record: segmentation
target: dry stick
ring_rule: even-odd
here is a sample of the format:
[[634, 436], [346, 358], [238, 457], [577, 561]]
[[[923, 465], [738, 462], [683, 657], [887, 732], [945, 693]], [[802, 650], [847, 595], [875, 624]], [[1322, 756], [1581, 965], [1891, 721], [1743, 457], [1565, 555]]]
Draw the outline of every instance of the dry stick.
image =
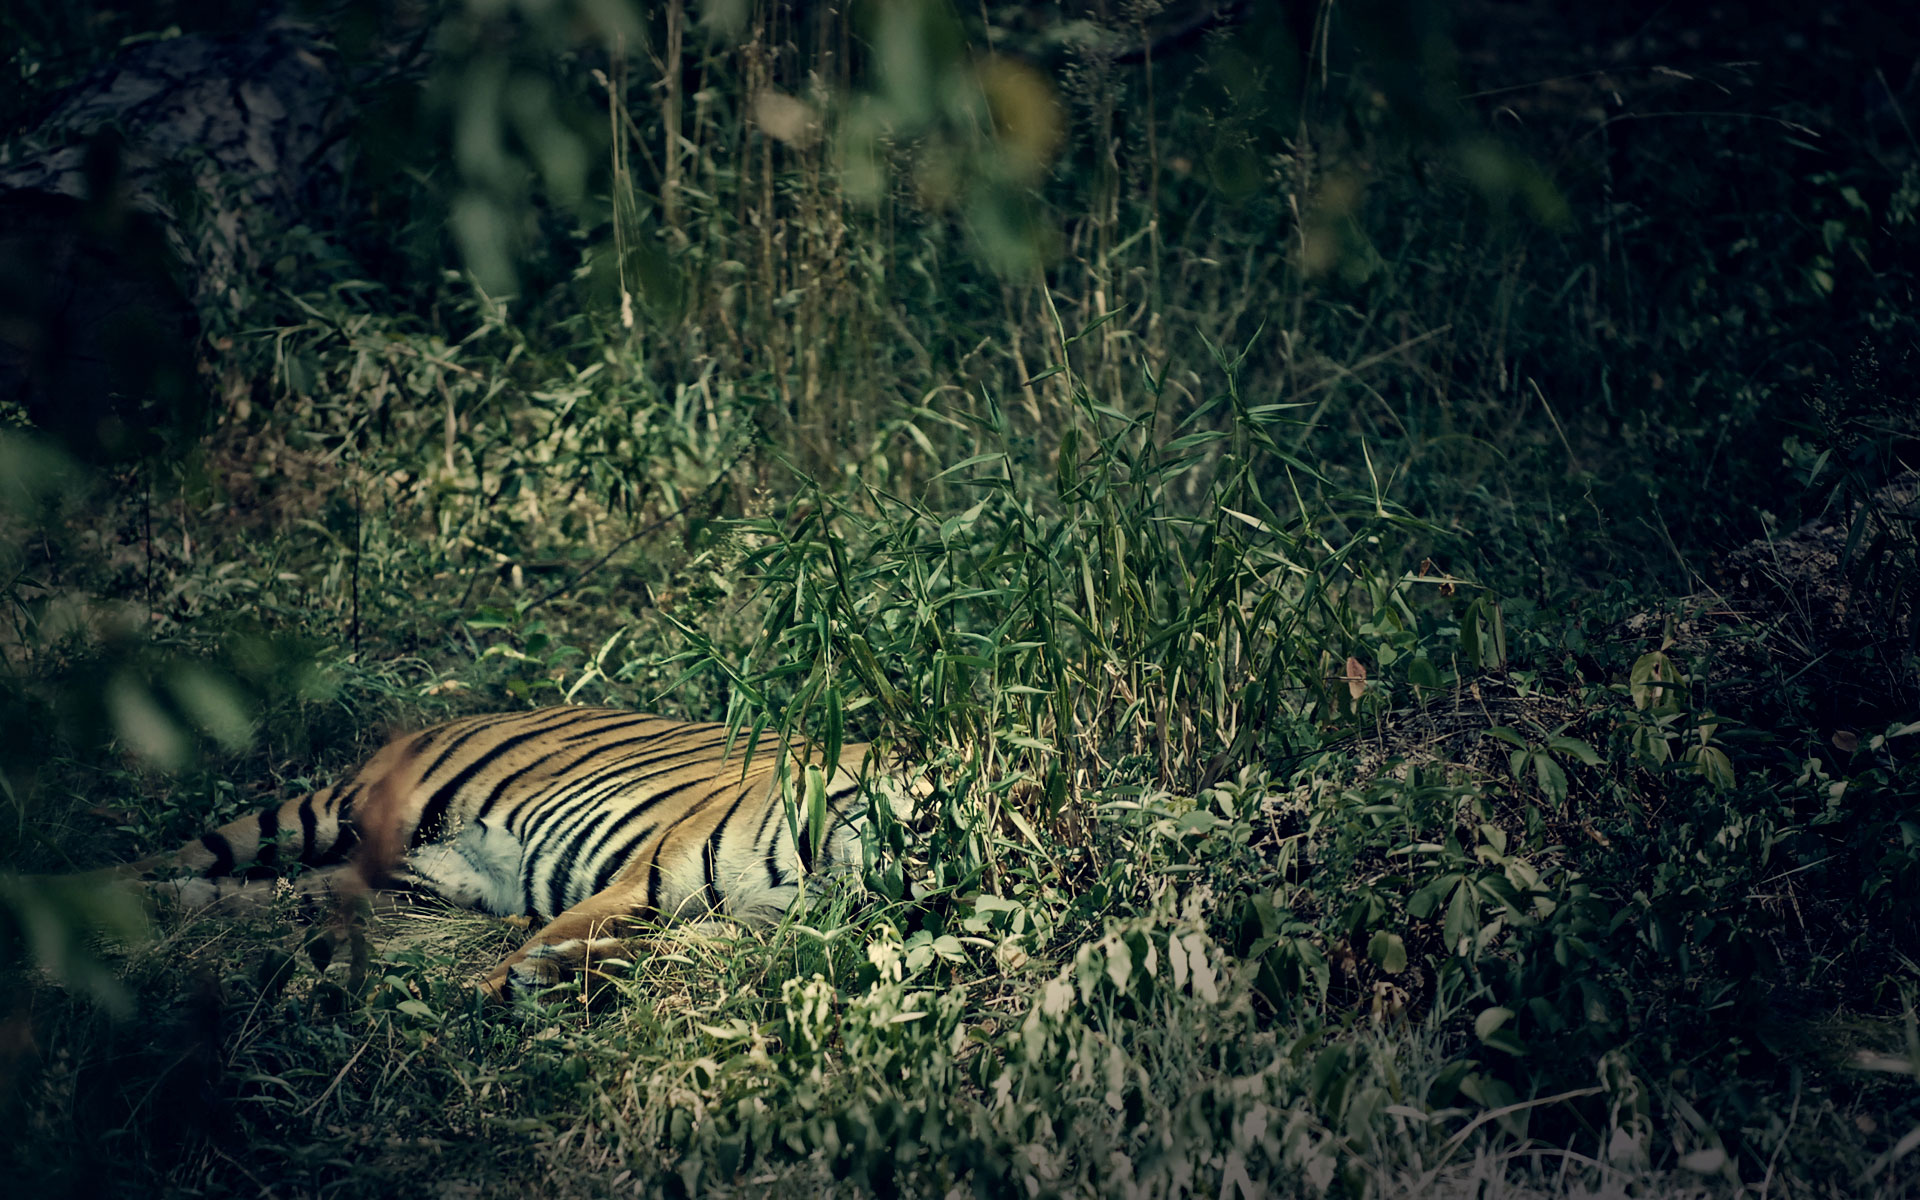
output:
[[373, 1038], [369, 1037], [340, 1070], [320, 1096], [315, 1101], [300, 1112], [298, 1116], [305, 1117], [313, 1112], [330, 1097], [343, 1081], [345, 1076], [359, 1060], [371, 1044]]
[[351, 570], [351, 595], [350, 640], [356, 656], [360, 651], [360, 570], [363, 547], [363, 504], [360, 483], [356, 478], [353, 488], [355, 520], [354, 529], [355, 536]]
[[668, 4], [664, 73], [665, 94], [662, 107], [664, 134], [663, 161], [664, 173], [661, 194], [663, 224], [670, 229], [677, 228], [677, 192], [680, 174], [679, 145], [681, 130], [681, 55], [685, 11], [684, 0], [673, 0]]
[[143, 497], [143, 518], [146, 564], [145, 592], [149, 610], [149, 629], [157, 621], [158, 615], [154, 603], [154, 556], [151, 509], [151, 467], [143, 469], [144, 480]]
[[1559, 437], [1567, 454], [1569, 471], [1577, 470], [1574, 451], [1566, 434], [1538, 383], [1533, 377], [1529, 376], [1527, 381], [1542, 405], [1556, 433]]
[[582, 582], [586, 577], [606, 564], [618, 552], [634, 542], [664, 526], [668, 521], [681, 514], [685, 510], [678, 510], [659, 518], [624, 538], [599, 558], [584, 568], [564, 584], [558, 585], [528, 605], [529, 611], [571, 590]]
[[632, 302], [627, 277], [628, 241], [628, 224], [631, 219], [633, 184], [626, 155], [621, 120], [625, 90], [625, 69], [626, 55], [623, 38], [616, 37], [608, 75], [605, 76], [610, 130], [610, 160], [614, 253], [623, 327], [631, 329], [633, 324]]
[[[1146, 107], [1146, 135], [1148, 159], [1148, 206], [1150, 307], [1157, 312], [1161, 301], [1161, 263], [1159, 191], [1160, 161], [1158, 142], [1151, 40], [1146, 37], [1145, 23], [1143, 18], [1138, 24], [1143, 49], [1142, 68], [1144, 74]], [[1146, 347], [1150, 353], [1155, 348], [1150, 339]]]

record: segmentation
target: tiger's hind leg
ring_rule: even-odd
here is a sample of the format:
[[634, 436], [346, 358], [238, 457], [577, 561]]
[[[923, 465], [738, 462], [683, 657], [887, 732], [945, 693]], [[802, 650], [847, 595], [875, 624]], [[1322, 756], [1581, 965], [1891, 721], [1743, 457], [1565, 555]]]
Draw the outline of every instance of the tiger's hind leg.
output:
[[611, 929], [595, 937], [571, 939], [529, 947], [525, 956], [506, 970], [505, 983], [495, 983], [492, 975], [481, 986], [482, 995], [493, 1002], [534, 994], [564, 983], [572, 983], [583, 1001], [592, 1004], [604, 986], [618, 979], [634, 979], [648, 963], [664, 960], [684, 965], [693, 963], [686, 953], [697, 948], [722, 953], [736, 947], [746, 928], [732, 920], [714, 917], [656, 927], [642, 917], [627, 918], [625, 936]]
[[595, 965], [629, 967], [637, 944], [635, 936], [653, 914], [646, 902], [645, 886], [634, 883], [618, 883], [562, 912], [489, 972], [478, 988], [488, 1000], [507, 1000], [594, 970]]

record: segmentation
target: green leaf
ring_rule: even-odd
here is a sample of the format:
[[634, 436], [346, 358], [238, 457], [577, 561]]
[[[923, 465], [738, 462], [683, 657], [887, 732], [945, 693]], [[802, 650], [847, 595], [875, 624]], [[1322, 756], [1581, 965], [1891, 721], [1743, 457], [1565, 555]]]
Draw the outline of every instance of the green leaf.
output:
[[1443, 927], [1448, 953], [1460, 953], [1463, 944], [1470, 947], [1473, 937], [1478, 933], [1480, 925], [1478, 910], [1471, 889], [1464, 882], [1455, 889], [1448, 906]]
[[1063, 499], [1075, 491], [1077, 484], [1076, 469], [1077, 465], [1079, 432], [1077, 426], [1069, 423], [1063, 431], [1056, 453], [1056, 490]]
[[1483, 1043], [1512, 1020], [1515, 1014], [1511, 1009], [1495, 1006], [1482, 1010], [1475, 1019], [1474, 1028], [1476, 1036]]
[[166, 680], [169, 689], [182, 708], [200, 729], [218, 741], [226, 750], [237, 752], [245, 749], [252, 741], [255, 725], [247, 704], [231, 684], [208, 671], [193, 664], [178, 664], [169, 671]]
[[1516, 918], [1524, 916], [1523, 898], [1510, 880], [1503, 874], [1489, 872], [1478, 877], [1472, 885], [1485, 897], [1497, 901], [1512, 912]]
[[1508, 837], [1505, 831], [1496, 826], [1489, 824], [1482, 824], [1479, 828], [1479, 833], [1486, 843], [1499, 855], [1505, 856], [1508, 846]]
[[[1460, 1081], [1459, 1092], [1488, 1109], [1504, 1108], [1514, 1104], [1516, 1097], [1511, 1087], [1504, 1082], [1475, 1071]], [[1502, 1127], [1515, 1132], [1514, 1119], [1510, 1116], [1501, 1120]]]
[[1672, 754], [1672, 748], [1667, 738], [1659, 729], [1649, 726], [1643, 726], [1633, 731], [1631, 741], [1636, 754], [1648, 765], [1658, 767], [1670, 761]]
[[1387, 974], [1398, 974], [1404, 971], [1408, 964], [1408, 955], [1401, 935], [1381, 930], [1375, 932], [1369, 942], [1368, 955]]
[[1165, 452], [1171, 455], [1193, 447], [1208, 444], [1229, 437], [1228, 432], [1223, 430], [1202, 430], [1173, 439], [1164, 448]]
[[1518, 748], [1524, 749], [1528, 748], [1529, 744], [1524, 737], [1512, 728], [1504, 726], [1491, 726], [1484, 731], [1486, 735]]
[[838, 684], [832, 684], [826, 688], [827, 718], [823, 750], [823, 767], [829, 771], [837, 771], [843, 745], [844, 733], [844, 712], [842, 691]]
[[130, 751], [162, 771], [172, 771], [184, 766], [189, 754], [189, 743], [185, 732], [174, 718], [162, 708], [144, 682], [128, 674], [115, 676], [106, 689], [105, 702], [116, 736]]
[[1672, 690], [1680, 679], [1679, 672], [1669, 657], [1661, 651], [1653, 651], [1641, 656], [1630, 669], [1629, 694], [1636, 709], [1645, 710], [1679, 702], [1677, 694]]
[[1458, 884], [1462, 877], [1453, 871], [1442, 874], [1421, 887], [1408, 902], [1408, 913], [1417, 920], [1425, 920], [1432, 914], [1450, 889]]
[[132, 1015], [132, 1000], [113, 965], [99, 954], [101, 941], [135, 942], [147, 935], [144, 911], [134, 888], [93, 875], [27, 877], [0, 872], [0, 969], [12, 971], [21, 951], [63, 985], [84, 993], [116, 1016]]
[[1526, 1044], [1510, 1029], [1501, 1029], [1491, 1033], [1482, 1040], [1486, 1046], [1517, 1057], [1525, 1055], [1528, 1051]]
[[811, 851], [808, 861], [816, 861], [823, 844], [827, 825], [827, 794], [825, 774], [819, 766], [809, 764], [805, 770], [804, 803], [807, 819], [807, 829]]
[[1702, 776], [1716, 789], [1725, 790], [1733, 787], [1735, 781], [1730, 759], [1726, 752], [1715, 746], [1702, 746], [1694, 749], [1690, 754]]
[[1564, 771], [1557, 762], [1544, 752], [1535, 752], [1532, 756], [1538, 781], [1543, 793], [1555, 802], [1564, 801], [1568, 793], [1568, 781]]
[[1004, 452], [994, 451], [974, 455], [960, 461], [941, 471], [927, 480], [929, 484], [947, 476], [984, 463], [1005, 460]]
[[1548, 737], [1547, 744], [1549, 748], [1559, 753], [1571, 756], [1586, 766], [1597, 766], [1601, 760], [1596, 750], [1588, 743], [1579, 739], [1562, 736]]
[[1121, 308], [1116, 308], [1097, 316], [1090, 321], [1078, 332], [1065, 339], [1065, 345], [1070, 346], [1085, 338], [1105, 324], [1119, 317], [1125, 310]]
[[1133, 963], [1131, 950], [1125, 940], [1117, 937], [1106, 947], [1106, 974], [1117, 990], [1125, 991], [1132, 975]]
[[1267, 522], [1256, 516], [1227, 507], [1222, 505], [1220, 511], [1241, 521], [1259, 531], [1265, 533], [1271, 533], [1275, 532]]

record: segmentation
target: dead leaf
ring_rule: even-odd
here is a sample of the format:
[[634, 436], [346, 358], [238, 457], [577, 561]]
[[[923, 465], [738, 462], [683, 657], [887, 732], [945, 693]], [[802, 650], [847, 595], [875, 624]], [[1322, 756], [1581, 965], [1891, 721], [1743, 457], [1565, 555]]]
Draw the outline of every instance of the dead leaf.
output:
[[1357, 657], [1349, 656], [1346, 661], [1346, 672], [1345, 677], [1351, 699], [1358, 700], [1365, 691], [1367, 674], [1365, 666]]
[[820, 118], [811, 106], [799, 98], [768, 89], [756, 94], [750, 103], [755, 123], [769, 136], [798, 149], [808, 148], [818, 140], [822, 132]]
[[[1455, 594], [1456, 588], [1454, 582], [1449, 578], [1443, 577], [1438, 585], [1439, 594], [1444, 597], [1449, 597]], [[1438, 573], [1438, 569], [1430, 557], [1422, 560], [1418, 573], [1423, 576], [1432, 576]]]

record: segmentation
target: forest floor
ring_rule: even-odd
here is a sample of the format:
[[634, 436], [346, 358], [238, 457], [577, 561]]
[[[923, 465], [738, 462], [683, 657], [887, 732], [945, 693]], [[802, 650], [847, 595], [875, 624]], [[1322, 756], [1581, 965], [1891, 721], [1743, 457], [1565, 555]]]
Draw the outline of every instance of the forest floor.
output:
[[[1920, 462], [1920, 45], [1877, 7], [1590, 11], [1475, 0], [1430, 39], [1423, 6], [1312, 5], [1307, 25], [1185, 21], [1187, 6], [888, 6], [863, 27], [823, 5], [645, 9], [609, 55], [592, 4], [433, 10], [434, 53], [392, 68], [341, 8], [321, 58], [345, 63], [347, 125], [301, 222], [255, 230], [217, 304], [195, 296], [195, 378], [213, 410], [190, 423], [127, 407], [137, 453], [42, 437], [0, 399], [0, 827], [1, 1171], [37, 1195], [668, 1195], [1920, 1197], [1920, 525], [1912, 474]], [[828, 891], [774, 930], [667, 929], [629, 975], [492, 1008], [471, 986], [525, 931], [429, 902], [381, 918], [157, 914], [66, 874], [135, 857], [338, 778], [392, 733], [458, 713], [593, 702], [897, 745], [930, 771], [937, 791], [901, 839], [874, 841], [868, 892]], [[146, 3], [93, 15], [23, 9], [10, 58], [38, 102], [178, 23], [189, 38], [248, 25], [251, 15]], [[581, 150], [585, 190], [565, 188], [554, 145]]]

